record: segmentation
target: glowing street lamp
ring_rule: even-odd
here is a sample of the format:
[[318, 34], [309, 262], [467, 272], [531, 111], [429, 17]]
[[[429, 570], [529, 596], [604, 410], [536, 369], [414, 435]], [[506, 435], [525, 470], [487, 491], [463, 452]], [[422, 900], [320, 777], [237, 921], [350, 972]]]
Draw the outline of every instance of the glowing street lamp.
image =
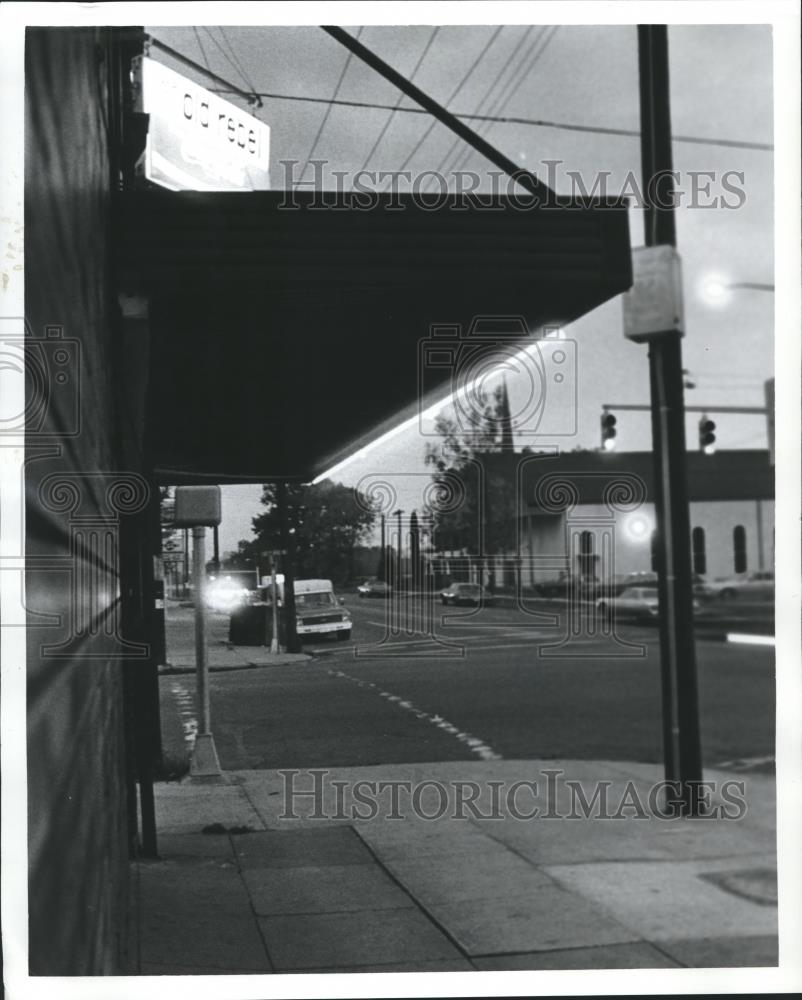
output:
[[716, 307], [721, 307], [731, 302], [733, 290], [741, 289], [773, 293], [775, 289], [774, 284], [768, 283], [745, 281], [732, 281], [726, 276], [719, 274], [709, 274], [702, 279], [699, 288], [700, 295], [707, 304]]

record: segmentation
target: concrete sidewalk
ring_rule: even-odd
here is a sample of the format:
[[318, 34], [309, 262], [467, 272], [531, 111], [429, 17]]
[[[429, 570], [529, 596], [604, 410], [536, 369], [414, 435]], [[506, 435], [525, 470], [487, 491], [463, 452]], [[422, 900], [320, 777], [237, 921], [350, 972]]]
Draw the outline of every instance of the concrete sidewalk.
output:
[[[712, 803], [734, 815], [740, 790], [725, 781], [743, 781], [746, 812], [739, 818], [660, 819], [639, 809], [663, 774], [657, 765], [591, 761], [471, 761], [289, 772], [253, 771], [231, 773], [224, 784], [162, 784], [156, 786], [160, 860], [136, 864], [139, 910], [136, 973], [162, 974], [662, 968], [771, 966], [777, 963], [777, 934], [774, 781], [772, 775], [710, 771], [705, 778], [718, 784]], [[606, 801], [590, 817], [568, 819], [580, 790], [593, 813], [593, 795], [603, 788]]]
[[[221, 636], [219, 624], [215, 622], [216, 628], [207, 623], [207, 654], [210, 671], [217, 671], [302, 663], [311, 659], [310, 655], [301, 653], [295, 654], [283, 652], [272, 654], [267, 646], [232, 646]], [[182, 620], [178, 618], [175, 606], [171, 606], [165, 622], [166, 640], [166, 662], [159, 666], [159, 674], [177, 674], [194, 673], [196, 669], [196, 658], [193, 629], [190, 616], [186, 613]]]

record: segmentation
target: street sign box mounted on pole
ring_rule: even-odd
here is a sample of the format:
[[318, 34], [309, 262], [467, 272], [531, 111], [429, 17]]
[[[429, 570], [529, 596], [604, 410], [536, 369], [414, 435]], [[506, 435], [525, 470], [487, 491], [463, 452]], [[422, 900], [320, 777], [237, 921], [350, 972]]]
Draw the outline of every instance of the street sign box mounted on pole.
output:
[[633, 249], [632, 253], [633, 271], [633, 284], [630, 290], [623, 295], [624, 327], [624, 336], [636, 342], [648, 341], [652, 337], [672, 332], [682, 335], [684, 325], [682, 287], [681, 260], [674, 247], [669, 245], [658, 245]]
[[175, 494], [174, 513], [173, 523], [175, 527], [211, 527], [218, 526], [221, 522], [221, 492], [219, 486], [182, 486], [176, 488]]

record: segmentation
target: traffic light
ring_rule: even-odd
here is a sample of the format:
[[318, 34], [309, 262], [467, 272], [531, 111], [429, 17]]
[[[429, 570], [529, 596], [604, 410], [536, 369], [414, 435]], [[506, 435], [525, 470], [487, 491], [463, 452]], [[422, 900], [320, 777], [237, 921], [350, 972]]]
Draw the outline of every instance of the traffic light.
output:
[[701, 451], [706, 454], [713, 454], [715, 451], [715, 432], [716, 424], [705, 415], [703, 415], [699, 422], [698, 428], [699, 438], [699, 446]]
[[613, 413], [604, 410], [601, 417], [601, 426], [602, 448], [609, 451], [615, 449], [616, 426], [617, 420]]

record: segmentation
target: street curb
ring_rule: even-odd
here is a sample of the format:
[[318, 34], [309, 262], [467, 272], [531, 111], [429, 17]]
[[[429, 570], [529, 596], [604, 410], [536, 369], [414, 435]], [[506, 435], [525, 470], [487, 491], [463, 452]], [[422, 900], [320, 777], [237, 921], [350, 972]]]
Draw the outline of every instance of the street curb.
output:
[[[259, 663], [249, 662], [237, 665], [228, 666], [212, 665], [208, 667], [209, 672], [226, 672], [290, 666], [296, 663], [304, 663], [313, 661], [318, 658], [310, 654], [303, 654], [303, 658], [290, 661], [283, 661], [279, 663]], [[173, 665], [165, 664], [158, 667], [158, 676], [166, 676], [182, 674], [194, 674], [198, 671], [196, 666]]]

